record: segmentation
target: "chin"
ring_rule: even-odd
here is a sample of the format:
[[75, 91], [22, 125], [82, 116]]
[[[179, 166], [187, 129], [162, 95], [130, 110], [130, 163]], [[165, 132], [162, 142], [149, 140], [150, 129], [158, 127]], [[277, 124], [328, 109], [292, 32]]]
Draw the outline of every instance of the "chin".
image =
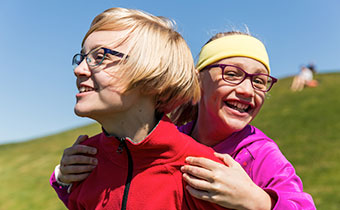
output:
[[74, 109], [74, 112], [77, 116], [82, 117], [89, 117], [89, 112], [86, 111], [81, 109], [81, 108], [76, 106]]
[[240, 131], [241, 130], [248, 125], [249, 121], [248, 119], [248, 121], [244, 121], [237, 119], [227, 119], [226, 121], [227, 127], [228, 127], [234, 132]]

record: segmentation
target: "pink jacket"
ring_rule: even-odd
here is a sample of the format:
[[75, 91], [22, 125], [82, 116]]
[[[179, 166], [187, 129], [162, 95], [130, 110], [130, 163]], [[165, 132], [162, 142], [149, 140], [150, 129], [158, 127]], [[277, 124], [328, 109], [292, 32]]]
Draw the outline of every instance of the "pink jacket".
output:
[[[301, 180], [297, 175], [293, 166], [283, 155], [275, 142], [269, 138], [262, 132], [254, 126], [248, 125], [245, 128], [238, 132], [234, 133], [229, 137], [212, 148], [217, 152], [229, 154], [241, 165], [253, 181], [256, 184], [270, 194], [273, 199], [277, 201], [273, 209], [275, 210], [316, 209], [315, 205], [311, 196], [307, 193], [303, 192], [303, 185]], [[179, 128], [180, 131], [189, 135], [190, 134], [193, 123], [188, 123], [188, 124]]]

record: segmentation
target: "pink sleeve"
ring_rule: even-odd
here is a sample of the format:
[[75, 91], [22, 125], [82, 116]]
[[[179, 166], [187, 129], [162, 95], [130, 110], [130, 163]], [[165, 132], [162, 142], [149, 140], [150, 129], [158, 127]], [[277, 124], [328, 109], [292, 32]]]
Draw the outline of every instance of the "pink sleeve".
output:
[[307, 210], [312, 209], [316, 209], [312, 197], [307, 193], [303, 191], [303, 185], [301, 179], [297, 175], [293, 166], [284, 156], [279, 149], [275, 143], [271, 142], [267, 142], [255, 151], [255, 161], [254, 159], [251, 175], [254, 182], [263, 189], [270, 194], [273, 199], [277, 201], [273, 209], [276, 210], [287, 210], [285, 209], [295, 210], [302, 209]]
[[50, 178], [50, 184], [56, 192], [59, 198], [64, 204], [67, 208], [68, 199], [70, 194], [67, 191], [68, 188], [67, 187], [63, 187], [58, 184], [55, 177], [55, 173], [53, 172]]

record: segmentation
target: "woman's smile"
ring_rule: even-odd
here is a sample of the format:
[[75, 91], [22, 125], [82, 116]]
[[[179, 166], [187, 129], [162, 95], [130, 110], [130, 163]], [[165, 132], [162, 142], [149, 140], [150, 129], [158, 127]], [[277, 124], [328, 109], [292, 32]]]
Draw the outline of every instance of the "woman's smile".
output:
[[234, 101], [224, 101], [225, 104], [230, 108], [240, 112], [240, 113], [244, 113], [246, 112], [248, 113], [251, 108], [251, 106], [249, 104], [241, 103], [237, 101], [233, 100]]

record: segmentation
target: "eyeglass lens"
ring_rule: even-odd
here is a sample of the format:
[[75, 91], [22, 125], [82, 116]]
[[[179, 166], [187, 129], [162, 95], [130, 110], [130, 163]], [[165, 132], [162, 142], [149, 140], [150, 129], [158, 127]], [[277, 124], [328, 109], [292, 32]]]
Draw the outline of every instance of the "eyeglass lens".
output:
[[95, 66], [100, 65], [103, 61], [105, 57], [106, 53], [104, 49], [102, 48], [98, 48], [100, 49], [96, 49], [92, 51], [88, 54], [86, 60], [87, 58], [87, 62], [89, 66]]
[[82, 54], [77, 54], [73, 57], [72, 64], [75, 67], [79, 65], [86, 57], [86, 62], [87, 62], [89, 66], [96, 66], [100, 65], [103, 61], [105, 57], [106, 53], [104, 49], [102, 48], [98, 48], [100, 49], [95, 49], [91, 51], [87, 54], [86, 55]]
[[244, 71], [234, 66], [225, 66], [223, 73], [223, 79], [228, 82], [234, 84], [239, 84], [248, 76], [252, 77], [251, 78], [252, 86], [256, 89], [263, 91], [267, 91], [271, 86], [273, 82], [272, 78], [267, 75], [263, 74], [248, 74]]

